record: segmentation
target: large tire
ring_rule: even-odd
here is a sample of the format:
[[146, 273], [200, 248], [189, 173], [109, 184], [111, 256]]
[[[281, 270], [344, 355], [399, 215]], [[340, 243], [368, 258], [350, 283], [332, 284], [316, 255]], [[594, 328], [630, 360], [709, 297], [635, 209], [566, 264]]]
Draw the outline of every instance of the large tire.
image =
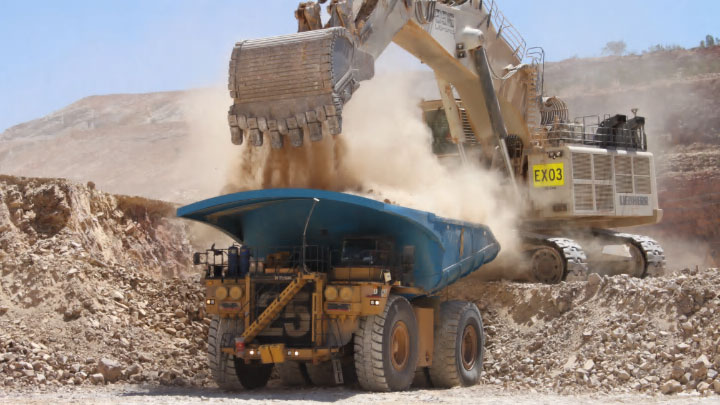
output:
[[434, 350], [433, 363], [429, 370], [430, 379], [433, 385], [438, 388], [449, 388], [461, 385], [467, 387], [478, 383], [481, 374], [484, 355], [484, 345], [485, 341], [481, 316], [477, 306], [473, 303], [461, 301], [448, 301], [441, 304], [439, 312], [439, 324], [435, 327], [434, 338]]
[[253, 389], [265, 386], [269, 380], [273, 367], [272, 363], [268, 365], [260, 364], [247, 364], [231, 355], [222, 352], [222, 339], [225, 334], [229, 337], [240, 336], [244, 330], [244, 320], [213, 317], [209, 328], [208, 341], [208, 359], [212, 375], [219, 388], [230, 391], [236, 391], [244, 389]]
[[285, 362], [276, 364], [275, 367], [279, 377], [284, 385], [290, 387], [297, 387], [309, 385], [311, 382], [306, 368], [306, 364], [301, 362], [287, 360]]
[[354, 339], [354, 355], [355, 365], [358, 381], [363, 389], [371, 391], [393, 391], [406, 390], [410, 387], [414, 377], [418, 359], [418, 327], [412, 306], [404, 297], [392, 295], [388, 298], [385, 308], [381, 314], [361, 318]]
[[219, 318], [213, 316], [209, 328], [207, 352], [210, 369], [214, 380], [221, 389], [231, 391], [243, 390], [243, 387], [238, 378], [235, 366], [234, 356], [225, 353], [221, 351], [222, 338], [225, 333], [229, 333], [238, 336], [244, 331], [244, 320]]
[[241, 384], [245, 389], [250, 390], [265, 387], [271, 377], [274, 366], [274, 364], [261, 364], [257, 363], [249, 364], [245, 364], [243, 360], [235, 358], [235, 363], [237, 376]]

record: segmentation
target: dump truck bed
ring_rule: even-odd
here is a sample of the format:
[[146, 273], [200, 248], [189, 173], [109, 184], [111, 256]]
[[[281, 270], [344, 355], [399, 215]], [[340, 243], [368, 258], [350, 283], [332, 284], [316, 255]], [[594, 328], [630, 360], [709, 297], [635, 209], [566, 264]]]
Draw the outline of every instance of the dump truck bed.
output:
[[496, 257], [501, 247], [487, 226], [440, 217], [432, 213], [380, 202], [344, 193], [307, 189], [271, 189], [244, 192], [220, 196], [178, 208], [178, 216], [206, 223], [221, 230], [239, 242], [252, 247], [293, 246], [301, 245], [304, 226], [315, 199], [319, 200], [312, 214], [307, 231], [308, 244], [329, 246], [333, 250], [340, 250], [345, 237], [355, 235], [382, 235], [394, 238], [397, 249], [409, 246], [414, 246], [414, 263], [410, 284], [430, 295], [476, 270]]

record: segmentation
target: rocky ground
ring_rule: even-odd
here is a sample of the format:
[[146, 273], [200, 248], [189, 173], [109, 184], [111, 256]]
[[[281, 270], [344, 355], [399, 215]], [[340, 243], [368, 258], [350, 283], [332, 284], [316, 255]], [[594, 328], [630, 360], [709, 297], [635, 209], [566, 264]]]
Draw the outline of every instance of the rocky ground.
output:
[[[77, 392], [71, 387], [117, 386], [106, 393], [111, 397], [164, 386], [189, 386], [206, 389], [193, 394], [219, 395], [208, 375], [204, 352], [208, 321], [203, 311], [200, 279], [188, 262], [190, 246], [185, 225], [171, 216], [174, 206], [161, 202], [106, 194], [88, 187], [57, 180], [2, 177], [0, 192], [0, 290], [0, 384], [8, 398], [43, 399], [43, 393]], [[449, 288], [444, 297], [476, 301], [484, 316], [487, 339], [485, 370], [481, 387], [452, 390], [447, 400], [458, 401], [477, 391], [494, 393], [532, 391], [548, 396], [563, 395], [642, 395], [677, 394], [694, 397], [720, 394], [720, 332], [717, 327], [720, 323], [719, 269], [697, 269], [645, 280], [591, 275], [591, 279], [552, 286], [503, 282], [486, 283], [471, 277]], [[334, 391], [288, 391], [275, 381], [270, 385], [281, 391], [274, 396], [310, 395], [314, 400], [338, 394]], [[436, 397], [438, 392], [421, 390], [386, 398], [389, 402]], [[347, 396], [364, 395], [350, 387]], [[135, 383], [138, 388], [122, 388]]]
[[592, 274], [588, 281], [565, 283], [555, 286], [501, 282], [485, 283], [469, 279], [450, 287], [447, 295], [476, 302], [483, 313], [487, 336], [487, 351], [483, 382], [506, 387], [560, 393], [603, 392], [624, 393], [635, 392], [672, 394], [682, 392], [704, 395], [720, 394], [720, 332], [717, 327], [720, 323], [720, 298], [717, 287], [720, 283], [720, 271], [716, 269], [685, 270], [676, 274], [641, 280], [625, 276], [603, 277]]
[[50, 403], [71, 405], [100, 404], [148, 404], [152, 405], [163, 404], [258, 404], [279, 403], [312, 404], [450, 404], [487, 403], [502, 405], [574, 405], [579, 403], [595, 405], [618, 404], [717, 404], [717, 397], [702, 397], [695, 395], [681, 394], [670, 396], [655, 396], [640, 394], [590, 394], [568, 395], [540, 393], [532, 390], [515, 390], [485, 385], [447, 390], [426, 389], [395, 393], [369, 393], [353, 388], [294, 388], [272, 387], [244, 393], [229, 393], [216, 390], [187, 387], [164, 387], [116, 384], [105, 386], [63, 388], [53, 392], [19, 392], [0, 393], [0, 403], [38, 405]]
[[0, 177], [0, 386], [10, 389], [33, 386], [46, 388], [121, 381], [200, 385], [208, 383], [204, 356], [207, 328], [201, 304], [203, 298], [198, 277], [189, 272], [190, 245], [184, 224], [174, 217], [175, 207], [169, 204], [135, 197], [115, 196], [62, 180]]

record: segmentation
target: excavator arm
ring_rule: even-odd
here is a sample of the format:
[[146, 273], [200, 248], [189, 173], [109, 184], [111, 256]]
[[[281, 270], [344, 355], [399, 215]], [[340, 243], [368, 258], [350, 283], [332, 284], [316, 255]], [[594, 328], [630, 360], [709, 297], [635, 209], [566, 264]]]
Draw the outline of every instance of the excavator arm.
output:
[[[299, 33], [277, 37], [239, 42], [234, 48], [230, 65], [230, 91], [234, 102], [228, 114], [233, 143], [240, 144], [247, 138], [252, 145], [261, 146], [268, 139], [273, 148], [282, 148], [288, 143], [295, 147], [302, 146], [306, 139], [315, 141], [342, 133], [342, 110], [362, 81], [373, 77], [375, 60], [393, 41], [432, 69], [439, 81], [450, 86], [442, 89], [448, 95], [455, 91], [462, 100], [474, 133], [488, 158], [495, 146], [504, 147], [503, 139], [508, 131], [526, 138], [528, 129], [525, 113], [528, 96], [524, 79], [529, 73], [521, 63], [526, 51], [525, 42], [498, 10], [494, 1], [467, 0], [463, 1], [393, 0], [331, 0], [327, 6], [329, 19], [322, 25], [320, 4], [313, 2], [301, 3], [295, 13]], [[445, 103], [454, 102], [454, 97], [442, 97]], [[445, 105], [447, 111], [458, 111], [449, 105]]]

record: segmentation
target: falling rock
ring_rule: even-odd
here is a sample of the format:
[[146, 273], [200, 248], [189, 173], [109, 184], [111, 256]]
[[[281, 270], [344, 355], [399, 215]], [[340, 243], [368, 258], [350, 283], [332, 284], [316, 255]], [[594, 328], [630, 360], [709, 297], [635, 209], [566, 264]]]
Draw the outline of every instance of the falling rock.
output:
[[105, 381], [110, 382], [115, 382], [121, 377], [122, 373], [122, 369], [119, 363], [113, 360], [105, 358], [102, 358], [98, 364], [98, 370], [103, 376]]

